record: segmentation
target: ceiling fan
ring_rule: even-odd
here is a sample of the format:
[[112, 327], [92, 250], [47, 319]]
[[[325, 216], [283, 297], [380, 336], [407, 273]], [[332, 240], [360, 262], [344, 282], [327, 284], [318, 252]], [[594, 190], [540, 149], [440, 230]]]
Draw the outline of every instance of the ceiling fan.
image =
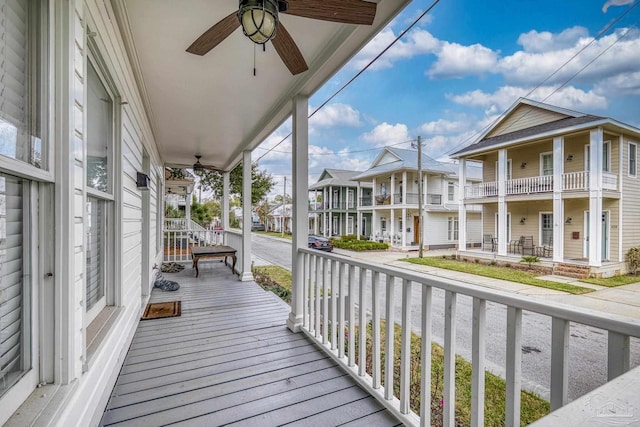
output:
[[187, 52], [198, 55], [203, 56], [219, 44], [241, 25], [244, 34], [257, 44], [264, 44], [271, 40], [276, 51], [286, 66], [293, 75], [306, 71], [308, 67], [304, 58], [295, 42], [278, 18], [278, 12], [303, 17], [333, 22], [361, 25], [371, 25], [376, 15], [376, 3], [362, 0], [239, 0], [239, 9], [221, 20], [206, 31], [187, 48]]
[[195, 173], [199, 173], [205, 170], [216, 171], [220, 171], [220, 169], [214, 166], [209, 165], [205, 165], [200, 162], [200, 160], [202, 156], [200, 155], [195, 155], [196, 161], [193, 165], [192, 168], [194, 172]]

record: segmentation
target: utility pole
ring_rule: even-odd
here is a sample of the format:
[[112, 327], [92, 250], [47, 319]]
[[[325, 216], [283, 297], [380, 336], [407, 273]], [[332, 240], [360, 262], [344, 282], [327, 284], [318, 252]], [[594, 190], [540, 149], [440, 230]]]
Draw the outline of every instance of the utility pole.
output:
[[283, 202], [281, 212], [281, 229], [282, 237], [284, 238], [285, 209], [286, 195], [286, 176], [284, 176], [284, 183], [283, 198]]
[[419, 213], [418, 217], [419, 239], [419, 258], [423, 258], [423, 194], [422, 163], [422, 145], [421, 136], [417, 136], [417, 141], [418, 163], [418, 194], [419, 198], [418, 203]]

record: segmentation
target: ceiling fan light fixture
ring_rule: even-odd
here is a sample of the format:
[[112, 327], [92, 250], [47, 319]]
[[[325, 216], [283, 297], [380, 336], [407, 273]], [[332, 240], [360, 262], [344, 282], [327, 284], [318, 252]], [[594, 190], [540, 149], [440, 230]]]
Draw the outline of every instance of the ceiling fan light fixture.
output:
[[275, 36], [278, 25], [278, 16], [279, 4], [278, 0], [240, 0], [240, 5], [238, 15], [244, 34], [256, 44], [264, 44], [270, 40]]

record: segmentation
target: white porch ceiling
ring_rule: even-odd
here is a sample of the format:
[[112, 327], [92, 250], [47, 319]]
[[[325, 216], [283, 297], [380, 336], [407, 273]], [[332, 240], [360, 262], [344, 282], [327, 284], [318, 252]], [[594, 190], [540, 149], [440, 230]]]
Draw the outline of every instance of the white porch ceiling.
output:
[[204, 57], [186, 53], [186, 48], [206, 30], [238, 8], [238, 0], [114, 0], [113, 4], [137, 75], [161, 157], [166, 164], [193, 165], [196, 153], [202, 155], [201, 163], [229, 170], [241, 160], [242, 150], [253, 150], [291, 114], [291, 100], [296, 94], [311, 95], [334, 74], [393, 18], [411, 0], [379, 0], [374, 24], [370, 26], [339, 24], [281, 14], [280, 18], [300, 49], [309, 67], [308, 71], [292, 77], [270, 42], [263, 53], [261, 46], [255, 46], [257, 76], [253, 77], [254, 59], [254, 44], [238, 29]]

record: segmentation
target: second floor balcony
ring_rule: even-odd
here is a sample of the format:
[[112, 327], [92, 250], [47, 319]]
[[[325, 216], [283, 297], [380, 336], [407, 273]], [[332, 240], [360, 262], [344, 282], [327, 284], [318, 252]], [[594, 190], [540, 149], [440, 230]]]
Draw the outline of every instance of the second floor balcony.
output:
[[[506, 195], [519, 195], [524, 194], [547, 193], [553, 192], [554, 182], [554, 175], [541, 176], [513, 179], [506, 181], [505, 189]], [[562, 191], [588, 191], [590, 186], [589, 172], [585, 171], [562, 174]], [[465, 199], [475, 199], [498, 196], [498, 181], [491, 181], [470, 185], [465, 187]], [[618, 191], [618, 178], [616, 174], [605, 172], [603, 174], [603, 189], [607, 190]]]

